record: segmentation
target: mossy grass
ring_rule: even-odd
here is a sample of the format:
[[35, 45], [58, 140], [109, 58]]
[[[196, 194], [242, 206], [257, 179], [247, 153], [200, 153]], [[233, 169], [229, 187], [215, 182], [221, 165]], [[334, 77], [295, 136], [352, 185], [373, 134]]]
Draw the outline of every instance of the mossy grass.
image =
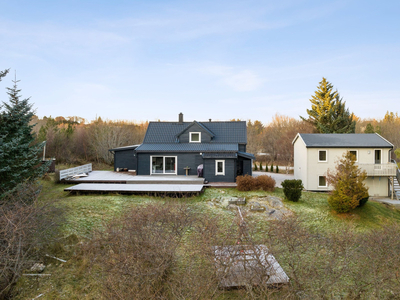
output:
[[[60, 245], [53, 245], [54, 251], [69, 262], [65, 263], [52, 262], [45, 271], [53, 275], [46, 278], [34, 278], [22, 277], [16, 287], [17, 294], [16, 299], [31, 299], [44, 292], [46, 299], [102, 299], [100, 274], [100, 270], [89, 269], [90, 263], [87, 258], [79, 251], [79, 243], [90, 239], [94, 230], [102, 230], [103, 225], [113, 219], [119, 217], [124, 213], [135, 206], [153, 203], [177, 202], [184, 202], [198, 214], [206, 214], [210, 217], [217, 217], [221, 226], [231, 226], [235, 218], [235, 212], [229, 210], [212, 208], [209, 204], [209, 200], [221, 197], [244, 197], [248, 200], [255, 200], [260, 197], [272, 196], [281, 198], [284, 205], [298, 217], [302, 225], [313, 231], [323, 235], [339, 232], [344, 228], [352, 227], [357, 235], [383, 226], [392, 222], [400, 223], [400, 211], [382, 204], [369, 201], [363, 207], [357, 208], [348, 214], [336, 214], [329, 206], [327, 201], [328, 193], [303, 192], [299, 202], [284, 201], [283, 189], [277, 187], [274, 192], [258, 191], [241, 192], [233, 188], [207, 188], [204, 193], [198, 196], [177, 199], [165, 197], [149, 197], [141, 195], [94, 194], [84, 195], [71, 195], [63, 190], [70, 185], [55, 183], [51, 180], [44, 180], [40, 200], [62, 208], [64, 212], [65, 222], [60, 229], [64, 239], [59, 240]], [[266, 235], [269, 227], [275, 224], [271, 221], [266, 221], [262, 214], [251, 214], [245, 219], [255, 230], [254, 239], [262, 238]], [[244, 291], [226, 291], [221, 299], [239, 299]]]

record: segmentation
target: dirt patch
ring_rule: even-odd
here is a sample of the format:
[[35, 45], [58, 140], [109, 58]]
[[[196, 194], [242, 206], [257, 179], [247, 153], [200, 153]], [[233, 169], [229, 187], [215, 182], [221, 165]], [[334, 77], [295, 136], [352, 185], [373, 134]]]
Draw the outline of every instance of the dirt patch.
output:
[[247, 199], [238, 197], [219, 196], [219, 197], [211, 199], [208, 203], [209, 207], [220, 210], [224, 210], [237, 211], [237, 207], [240, 207], [242, 211], [246, 212], [248, 216], [254, 214], [262, 215], [268, 220], [280, 220], [293, 214], [293, 212], [284, 206], [281, 198], [273, 196], [259, 197], [252, 197]]

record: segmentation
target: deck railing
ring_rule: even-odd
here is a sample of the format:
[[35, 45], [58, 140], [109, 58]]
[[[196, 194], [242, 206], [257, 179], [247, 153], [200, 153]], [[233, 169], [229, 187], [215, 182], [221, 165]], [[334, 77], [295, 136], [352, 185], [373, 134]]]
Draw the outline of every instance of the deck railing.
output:
[[393, 163], [375, 164], [370, 164], [360, 163], [358, 164], [357, 164], [361, 169], [366, 171], [367, 172], [367, 176], [396, 176], [397, 165]]
[[68, 177], [83, 173], [91, 172], [92, 170], [92, 163], [84, 165], [81, 166], [60, 171], [60, 176], [59, 180], [61, 180]]

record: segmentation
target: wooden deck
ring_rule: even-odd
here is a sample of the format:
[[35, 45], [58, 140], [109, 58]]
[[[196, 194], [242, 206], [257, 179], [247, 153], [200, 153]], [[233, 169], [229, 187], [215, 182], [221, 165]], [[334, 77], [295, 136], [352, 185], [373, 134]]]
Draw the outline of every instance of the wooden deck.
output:
[[61, 182], [72, 184], [79, 184], [64, 190], [73, 193], [109, 193], [150, 194], [171, 194], [175, 193], [179, 195], [183, 194], [188, 195], [195, 195], [202, 192], [204, 187], [213, 187], [220, 188], [237, 187], [236, 183], [218, 182], [211, 182], [204, 185], [204, 178], [200, 178], [196, 176], [166, 175], [151, 175], [147, 176], [141, 175], [134, 175], [128, 172], [100, 171], [91, 171], [86, 177], [74, 178], [70, 177], [63, 180]]
[[196, 176], [168, 175], [151, 175], [147, 176], [139, 175], [133, 175], [128, 172], [99, 171], [91, 171], [87, 177], [75, 178], [69, 178], [62, 181], [68, 183], [111, 183], [134, 184], [197, 184], [202, 185], [204, 182], [204, 178], [199, 178]]
[[153, 195], [160, 196], [158, 195], [175, 196], [186, 196], [197, 195], [203, 191], [203, 185], [199, 184], [122, 184], [106, 183], [108, 184], [100, 183], [99, 184], [93, 183], [82, 183], [65, 189], [63, 190], [73, 193], [110, 193], [133, 194], [144, 194]]
[[252, 246], [248, 245], [236, 245], [234, 246], [215, 246], [214, 248], [215, 258], [214, 258], [217, 270], [217, 274], [220, 279], [220, 286], [223, 288], [237, 288], [252, 285], [280, 286], [289, 282], [289, 278], [275, 258], [269, 251], [265, 245], [256, 245]]

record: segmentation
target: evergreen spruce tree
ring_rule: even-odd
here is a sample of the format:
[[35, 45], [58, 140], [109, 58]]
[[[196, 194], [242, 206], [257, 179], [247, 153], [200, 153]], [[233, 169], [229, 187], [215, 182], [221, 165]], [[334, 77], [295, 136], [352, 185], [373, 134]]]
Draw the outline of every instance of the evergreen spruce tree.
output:
[[305, 121], [311, 123], [319, 133], [354, 133], [356, 123], [354, 120], [354, 115], [345, 107], [345, 103], [337, 91], [333, 91], [333, 85], [323, 78], [319, 85], [317, 90], [310, 100], [312, 104], [311, 109], [307, 109], [308, 118], [300, 117]]
[[35, 139], [32, 133], [32, 129], [33, 125], [28, 125], [34, 113], [32, 110], [32, 104], [29, 104], [29, 98], [21, 100], [20, 91], [17, 86], [18, 81], [15, 78], [13, 88], [8, 88], [9, 103], [4, 102], [0, 114], [0, 198], [6, 194], [14, 191], [21, 183], [33, 181], [44, 174], [48, 167], [47, 163], [42, 165], [40, 157], [44, 144], [34, 144]]
[[370, 123], [369, 122], [366, 126], [366, 130], [365, 128], [364, 133], [375, 133], [375, 131], [373, 125]]

